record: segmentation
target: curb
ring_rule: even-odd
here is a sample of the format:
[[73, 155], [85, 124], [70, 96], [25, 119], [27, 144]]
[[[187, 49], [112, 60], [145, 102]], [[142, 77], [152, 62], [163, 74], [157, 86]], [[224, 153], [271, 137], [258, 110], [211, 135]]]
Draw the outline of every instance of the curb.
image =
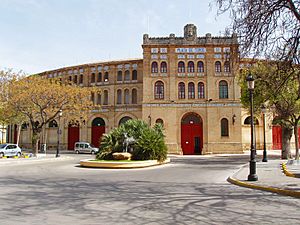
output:
[[281, 166], [283, 173], [287, 176], [296, 178], [297, 176], [289, 171], [288, 170], [286, 164], [287, 163], [282, 163]]
[[262, 186], [253, 184], [251, 183], [243, 182], [232, 177], [228, 177], [227, 181], [235, 185], [248, 188], [260, 190], [270, 192], [293, 197], [300, 198], [300, 192], [296, 191], [287, 190], [278, 188]]

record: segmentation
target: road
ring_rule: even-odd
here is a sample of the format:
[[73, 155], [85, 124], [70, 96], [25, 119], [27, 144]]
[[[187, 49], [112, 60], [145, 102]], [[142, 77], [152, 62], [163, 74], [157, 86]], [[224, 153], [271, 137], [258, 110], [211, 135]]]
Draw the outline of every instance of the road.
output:
[[230, 184], [226, 181], [227, 177], [248, 161], [248, 156], [212, 157], [199, 156], [189, 157], [172, 157], [172, 163], [163, 166], [139, 169], [116, 170], [108, 169], [92, 169], [78, 167], [79, 159], [91, 157], [88, 155], [68, 155], [70, 159], [58, 160], [30, 161], [4, 164], [0, 162], [0, 225], [43, 225], [48, 224], [55, 225], [142, 224], [260, 224], [299, 224], [300, 215], [299, 210], [300, 199], [240, 187]]

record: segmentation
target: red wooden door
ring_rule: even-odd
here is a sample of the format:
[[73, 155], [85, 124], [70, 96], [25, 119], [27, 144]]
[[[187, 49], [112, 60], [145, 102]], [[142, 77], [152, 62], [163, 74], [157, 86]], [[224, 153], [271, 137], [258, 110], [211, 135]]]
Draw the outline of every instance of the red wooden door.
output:
[[272, 134], [273, 150], [283, 149], [282, 148], [282, 130], [281, 126], [273, 126], [272, 129]]
[[92, 140], [91, 142], [94, 146], [99, 147], [100, 145], [100, 139], [102, 136], [104, 132], [105, 134], [105, 126], [92, 126]]
[[68, 130], [68, 149], [70, 150], [74, 150], [74, 146], [75, 142], [78, 142], [79, 140], [79, 127], [70, 127], [69, 125]]
[[[194, 124], [190, 123], [192, 124], [181, 124], [181, 145], [183, 152], [184, 155], [188, 155], [197, 153], [200, 154], [201, 154], [203, 146], [203, 141], [202, 124]], [[198, 147], [197, 145], [199, 144], [195, 141], [200, 139], [200, 142]]]

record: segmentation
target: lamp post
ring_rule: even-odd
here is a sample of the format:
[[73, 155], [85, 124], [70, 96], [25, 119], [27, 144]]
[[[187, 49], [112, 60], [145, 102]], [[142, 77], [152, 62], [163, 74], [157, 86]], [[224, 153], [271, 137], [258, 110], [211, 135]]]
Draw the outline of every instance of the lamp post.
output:
[[59, 110], [58, 116], [59, 116], [58, 128], [57, 133], [57, 146], [56, 153], [56, 157], [57, 157], [61, 156], [59, 155], [60, 141], [60, 132], [61, 134], [60, 125], [60, 121], [62, 114], [62, 110]]
[[250, 157], [250, 163], [249, 161], [250, 167], [250, 173], [248, 176], [248, 181], [257, 181], [258, 179], [258, 177], [256, 173], [256, 166], [255, 153], [256, 153], [254, 141], [255, 140], [254, 135], [254, 118], [253, 101], [254, 83], [254, 79], [251, 74], [249, 74], [246, 79], [250, 96], [249, 101], [250, 99], [251, 124], [251, 138]]
[[267, 110], [265, 105], [263, 104], [262, 103], [261, 110], [261, 111], [263, 115], [263, 157], [262, 162], [266, 162], [268, 161], [267, 156], [266, 145], [266, 141], [265, 126], [265, 115]]

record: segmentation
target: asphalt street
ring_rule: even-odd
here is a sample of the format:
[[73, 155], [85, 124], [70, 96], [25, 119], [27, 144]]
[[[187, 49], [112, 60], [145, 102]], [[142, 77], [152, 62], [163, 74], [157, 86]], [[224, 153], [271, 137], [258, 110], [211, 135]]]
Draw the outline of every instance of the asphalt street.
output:
[[300, 218], [300, 199], [240, 187], [230, 184], [226, 181], [227, 177], [233, 174], [238, 168], [249, 160], [249, 156], [221, 156], [209, 157], [205, 156], [177, 157], [172, 157], [170, 164], [150, 168], [118, 170], [108, 169], [93, 169], [78, 167], [79, 160], [93, 156], [87, 155], [68, 155], [69, 158], [62, 160], [24, 161], [16, 163], [0, 163], [0, 225], [38, 225], [43, 224], [60, 225], [133, 224], [285, 224], [299, 224]]

